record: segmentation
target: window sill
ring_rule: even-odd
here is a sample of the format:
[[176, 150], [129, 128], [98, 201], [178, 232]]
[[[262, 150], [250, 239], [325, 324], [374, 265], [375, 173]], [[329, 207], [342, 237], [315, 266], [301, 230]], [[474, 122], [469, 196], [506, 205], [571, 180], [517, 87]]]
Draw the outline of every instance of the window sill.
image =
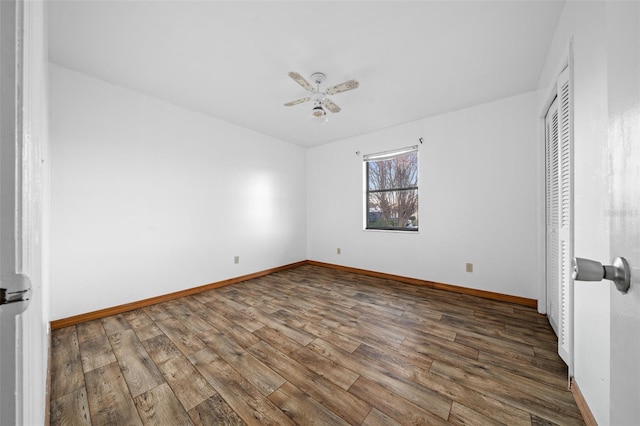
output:
[[412, 231], [406, 230], [397, 230], [377, 229], [368, 229], [367, 228], [363, 229], [364, 232], [381, 233], [387, 233], [404, 234], [415, 235], [419, 234], [419, 230]]

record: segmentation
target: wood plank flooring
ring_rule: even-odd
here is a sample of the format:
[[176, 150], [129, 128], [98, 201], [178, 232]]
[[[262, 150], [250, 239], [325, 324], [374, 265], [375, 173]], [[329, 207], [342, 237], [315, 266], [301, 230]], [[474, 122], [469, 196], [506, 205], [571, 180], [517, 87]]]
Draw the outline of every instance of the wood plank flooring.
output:
[[545, 317], [527, 307], [307, 265], [237, 284], [54, 331], [52, 337], [51, 396], [51, 425], [211, 425], [215, 424], [330, 425], [462, 424], [473, 425], [574, 425], [584, 423], [567, 385], [566, 368], [557, 355], [556, 339]]

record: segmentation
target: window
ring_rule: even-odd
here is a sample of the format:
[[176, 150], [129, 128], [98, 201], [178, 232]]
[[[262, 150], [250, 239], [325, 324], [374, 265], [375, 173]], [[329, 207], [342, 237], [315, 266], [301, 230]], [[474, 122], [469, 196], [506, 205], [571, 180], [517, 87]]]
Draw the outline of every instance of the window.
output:
[[366, 187], [366, 229], [412, 231], [418, 231], [418, 147], [414, 146], [399, 150], [369, 155], [364, 156]]

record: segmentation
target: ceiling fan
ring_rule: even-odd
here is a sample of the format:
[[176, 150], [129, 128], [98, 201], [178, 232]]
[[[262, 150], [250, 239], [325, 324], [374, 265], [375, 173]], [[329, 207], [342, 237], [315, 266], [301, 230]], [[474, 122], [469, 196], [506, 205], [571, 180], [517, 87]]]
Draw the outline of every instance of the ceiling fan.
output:
[[355, 80], [350, 80], [340, 84], [331, 87], [323, 91], [320, 89], [320, 85], [326, 80], [325, 74], [320, 72], [316, 72], [311, 75], [312, 82], [315, 83], [315, 88], [304, 78], [298, 72], [289, 72], [288, 75], [307, 91], [311, 92], [311, 95], [283, 104], [286, 106], [292, 106], [312, 100], [314, 104], [312, 111], [312, 117], [319, 120], [326, 121], [326, 112], [324, 108], [328, 109], [331, 113], [338, 113], [342, 109], [334, 103], [328, 96], [358, 88], [360, 84]]

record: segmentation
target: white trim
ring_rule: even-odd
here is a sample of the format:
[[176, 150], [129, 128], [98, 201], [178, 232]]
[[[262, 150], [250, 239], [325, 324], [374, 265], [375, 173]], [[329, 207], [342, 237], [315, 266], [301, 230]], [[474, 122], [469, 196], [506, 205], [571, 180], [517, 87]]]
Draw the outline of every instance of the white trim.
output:
[[[538, 117], [544, 121], [544, 118], [551, 104], [556, 97], [557, 89], [557, 80], [561, 73], [569, 66], [573, 67], [573, 36], [569, 41], [569, 42], [554, 72], [552, 82], [546, 90], [546, 94], [538, 112]], [[570, 82], [573, 83], [573, 76], [571, 72], [570, 78]]]

